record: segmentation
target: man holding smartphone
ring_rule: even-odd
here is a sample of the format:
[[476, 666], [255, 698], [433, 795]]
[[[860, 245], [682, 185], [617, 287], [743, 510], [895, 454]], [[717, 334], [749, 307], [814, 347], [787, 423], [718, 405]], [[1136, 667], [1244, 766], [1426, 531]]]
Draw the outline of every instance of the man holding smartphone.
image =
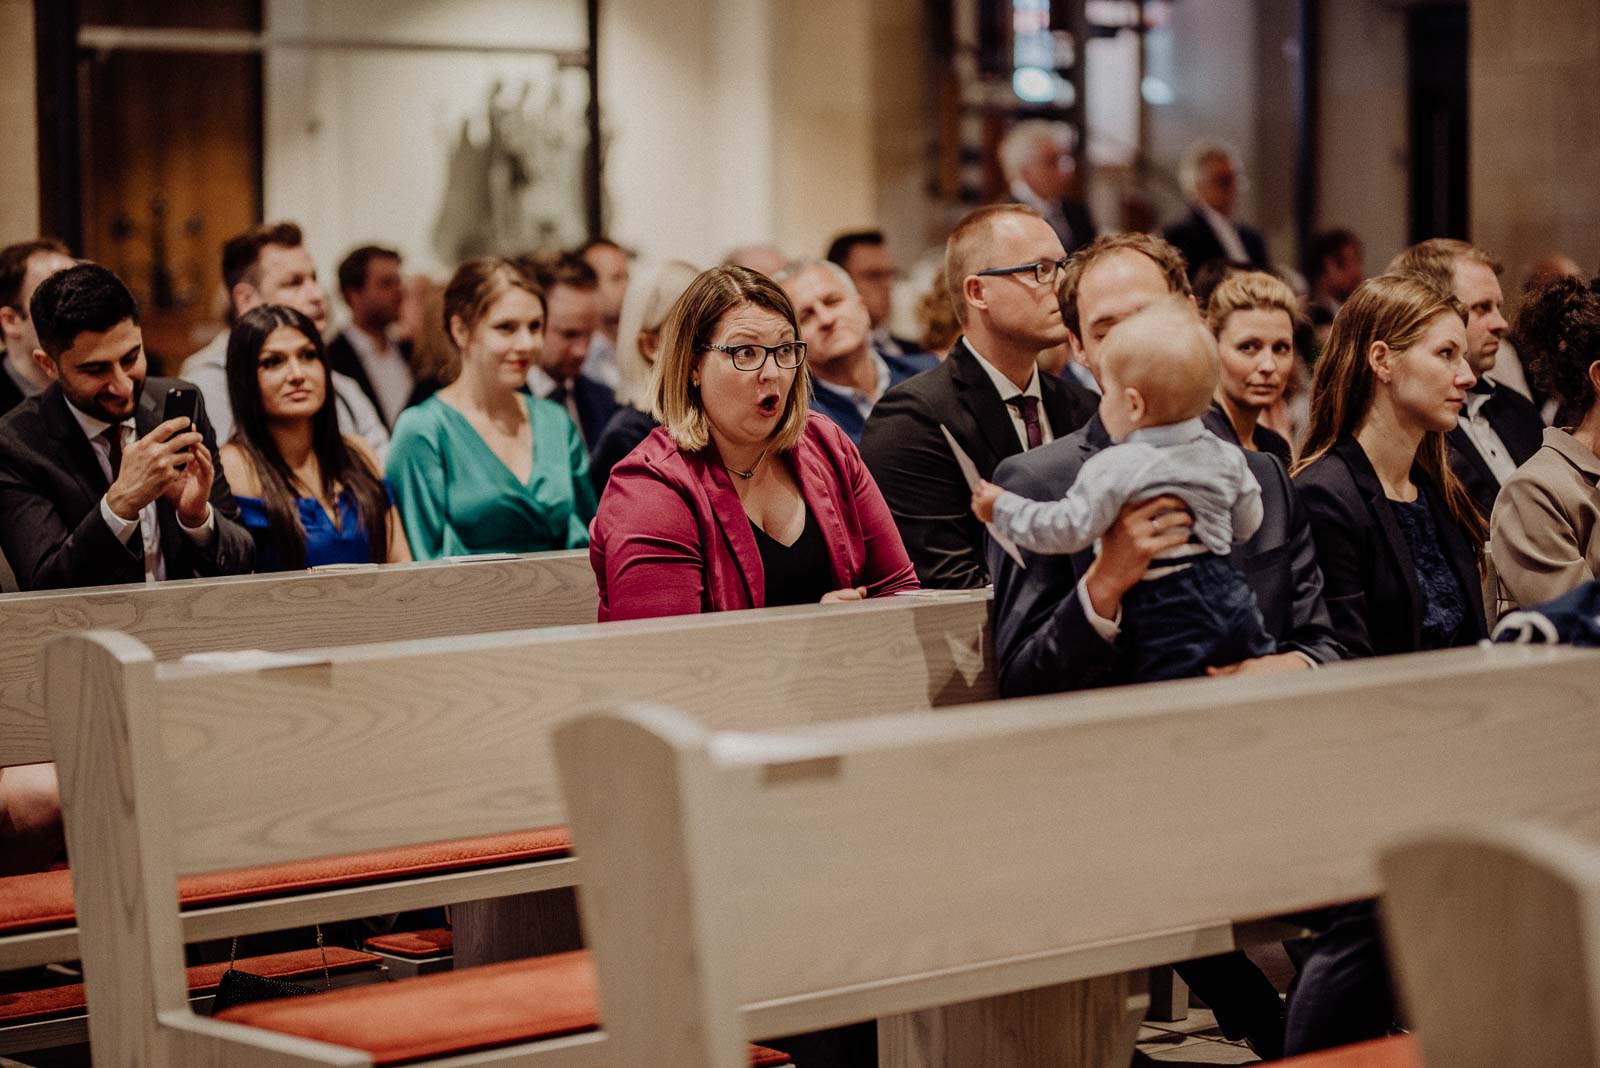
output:
[[53, 384], [0, 419], [0, 543], [22, 589], [52, 589], [249, 572], [253, 564], [253, 541], [238, 521], [238, 511], [218, 462], [215, 439], [193, 386], [176, 380], [148, 377], [136, 301], [119, 279], [100, 265], [83, 263], [48, 278], [33, 295], [30, 310], [40, 345], [32, 356]]

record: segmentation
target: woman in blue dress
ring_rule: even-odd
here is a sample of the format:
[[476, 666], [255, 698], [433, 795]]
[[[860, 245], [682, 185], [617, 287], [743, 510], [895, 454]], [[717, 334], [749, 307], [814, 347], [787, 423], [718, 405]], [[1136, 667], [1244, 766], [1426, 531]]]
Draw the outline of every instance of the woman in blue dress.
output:
[[293, 308], [265, 304], [242, 315], [231, 331], [227, 355], [227, 376], [235, 423], [233, 438], [219, 450], [223, 467], [239, 505], [244, 523], [256, 539], [258, 571], [282, 571], [335, 564], [402, 562], [411, 560], [407, 540], [371, 449], [363, 440], [340, 433], [323, 340], [311, 320]]

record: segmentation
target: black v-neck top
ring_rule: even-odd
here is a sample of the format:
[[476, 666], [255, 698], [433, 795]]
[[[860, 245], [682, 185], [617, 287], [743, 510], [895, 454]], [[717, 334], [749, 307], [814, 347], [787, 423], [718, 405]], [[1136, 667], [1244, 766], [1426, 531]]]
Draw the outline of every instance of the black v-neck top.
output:
[[751, 524], [764, 571], [765, 583], [764, 607], [818, 603], [833, 587], [833, 576], [829, 551], [813, 512], [808, 506], [802, 532], [792, 545], [785, 546], [769, 535], [752, 520]]

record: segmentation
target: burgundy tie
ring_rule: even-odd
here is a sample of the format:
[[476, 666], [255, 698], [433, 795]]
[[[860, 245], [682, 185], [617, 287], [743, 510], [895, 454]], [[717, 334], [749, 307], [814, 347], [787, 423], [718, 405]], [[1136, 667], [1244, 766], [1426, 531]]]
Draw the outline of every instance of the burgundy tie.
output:
[[114, 424], [105, 430], [102, 435], [106, 440], [109, 447], [109, 459], [111, 474], [111, 482], [115, 482], [120, 470], [122, 455], [122, 424]]
[[1042, 443], [1042, 429], [1038, 412], [1039, 398], [1028, 395], [1019, 395], [1008, 399], [1007, 403], [1019, 409], [1026, 433], [1027, 446], [1030, 450], [1039, 447]]

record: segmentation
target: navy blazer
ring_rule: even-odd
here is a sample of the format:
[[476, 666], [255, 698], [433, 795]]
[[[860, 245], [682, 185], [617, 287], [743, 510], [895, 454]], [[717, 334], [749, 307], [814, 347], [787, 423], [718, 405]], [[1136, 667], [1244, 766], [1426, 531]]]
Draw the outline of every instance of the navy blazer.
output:
[[606, 427], [618, 408], [614, 390], [602, 383], [580, 374], [573, 379], [572, 394], [579, 417], [579, 425], [585, 444], [591, 451], [597, 446]]
[[[996, 586], [991, 609], [1000, 691], [1005, 696], [1063, 692], [1128, 683], [1132, 658], [1125, 634], [1109, 646], [1087, 621], [1076, 587], [1095, 556], [1093, 551], [1055, 555], [1022, 552], [1027, 568], [1020, 568], [990, 540], [986, 551]], [[1345, 654], [1327, 611], [1309, 520], [1281, 463], [1267, 454], [1248, 450], [1246, 460], [1262, 488], [1263, 520], [1253, 537], [1233, 550], [1236, 562], [1256, 596], [1267, 631], [1284, 651], [1300, 651], [1319, 663], [1341, 659]], [[1057, 500], [1069, 490], [1084, 462], [1112, 443], [1097, 414], [1085, 427], [1066, 438], [1007, 460], [997, 468], [992, 481], [1033, 500]]]
[[[811, 410], [824, 414], [842, 429], [858, 446], [866, 422], [856, 405], [849, 399], [819, 384], [813, 377]], [[929, 353], [915, 353], [904, 355], [880, 354], [890, 373], [889, 388], [894, 387], [914, 375], [937, 367], [940, 361]]]
[[[144, 561], [114, 536], [98, 510], [109, 485], [87, 437], [69, 410], [59, 382], [18, 405], [0, 421], [0, 545], [23, 591], [144, 582]], [[175, 507], [165, 500], [157, 500], [161, 548], [168, 579], [250, 572], [254, 559], [254, 540], [238, 522], [239, 512], [222, 469], [213, 432], [199, 396], [194, 420], [212, 457], [215, 474], [210, 498], [215, 520], [215, 537], [202, 549], [181, 532]], [[166, 392], [179, 380], [151, 377], [146, 379], [135, 414], [136, 431], [142, 436], [162, 421]]]
[[[1213, 260], [1226, 259], [1226, 254], [1210, 225], [1196, 207], [1192, 208], [1187, 216], [1163, 229], [1162, 236], [1183, 253], [1190, 278], [1201, 267]], [[1260, 270], [1270, 270], [1270, 261], [1264, 239], [1257, 229], [1234, 220], [1234, 226], [1249, 257], [1249, 263], [1235, 265]]]
[[[1515, 390], [1490, 382], [1490, 395], [1480, 412], [1504, 444], [1513, 462], [1520, 467], [1542, 447], [1544, 423], [1537, 407]], [[1489, 519], [1502, 485], [1464, 429], [1459, 425], [1447, 433], [1446, 440], [1451, 468], [1467, 490], [1485, 521]]]
[[[860, 452], [889, 506], [906, 548], [924, 588], [980, 588], [990, 581], [984, 557], [984, 529], [970, 511], [970, 493], [940, 427], [944, 425], [972, 459], [980, 477], [989, 478], [1002, 459], [1024, 451], [1008, 409], [988, 375], [962, 338], [937, 368], [914, 376], [883, 394], [868, 419], [860, 443]], [[1055, 437], [1064, 437], [1085, 423], [1097, 408], [1099, 397], [1080, 385], [1039, 372], [1042, 402]]]
[[[1353, 437], [1344, 437], [1294, 478], [1312, 520], [1317, 549], [1326, 584], [1328, 607], [1341, 640], [1354, 657], [1421, 651], [1422, 606], [1411, 548], [1366, 453]], [[1420, 468], [1412, 469], [1412, 482], [1426, 490], [1440, 547], [1465, 596], [1468, 617], [1456, 644], [1469, 645], [1487, 636], [1477, 556], [1467, 534], [1445, 508], [1441, 491]]]

